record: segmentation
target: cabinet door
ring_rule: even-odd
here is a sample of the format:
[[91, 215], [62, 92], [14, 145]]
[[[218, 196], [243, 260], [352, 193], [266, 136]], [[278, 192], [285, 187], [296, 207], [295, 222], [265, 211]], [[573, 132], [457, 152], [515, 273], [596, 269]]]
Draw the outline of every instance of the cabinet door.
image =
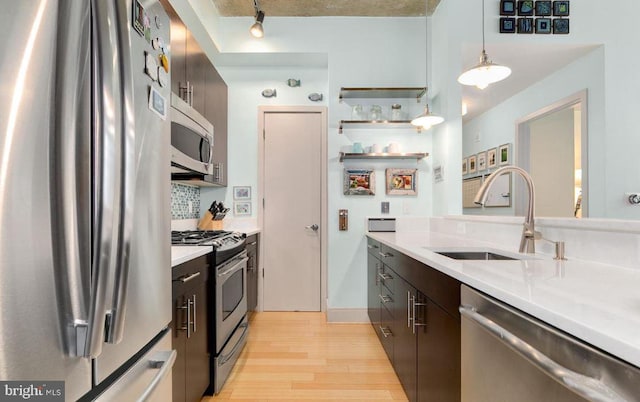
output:
[[202, 115], [205, 115], [205, 96], [206, 92], [205, 83], [205, 71], [208, 64], [210, 64], [208, 59], [189, 30], [186, 30], [186, 78], [189, 83], [190, 87], [191, 106]]
[[205, 109], [204, 116], [214, 125], [214, 148], [213, 153], [214, 171], [214, 177], [217, 185], [227, 186], [227, 141], [228, 131], [227, 127], [228, 121], [228, 87], [213, 65], [209, 64], [205, 70], [205, 82], [206, 88]]
[[253, 235], [247, 238], [247, 254], [248, 258], [247, 265], [247, 303], [248, 311], [255, 311], [257, 306], [258, 274], [258, 240], [257, 235]]
[[[170, 56], [170, 65], [171, 87], [172, 92], [178, 95], [180, 94], [179, 85], [185, 85], [186, 79], [186, 43], [185, 39], [187, 30], [179, 17], [167, 1], [162, 1], [163, 6], [167, 12], [170, 18], [170, 47], [171, 51]], [[169, 39], [164, 38], [165, 41]]]
[[185, 369], [186, 397], [187, 402], [196, 402], [201, 400], [202, 396], [208, 387], [210, 380], [209, 372], [210, 366], [207, 333], [207, 306], [206, 281], [201, 281], [196, 283], [185, 292], [186, 297], [191, 303], [191, 335], [186, 341], [186, 365]]
[[379, 260], [368, 253], [368, 259], [367, 280], [368, 284], [367, 288], [368, 304], [368, 313], [370, 321], [374, 328], [377, 330], [380, 322], [380, 309], [379, 286], [379, 273], [381, 270], [381, 264]]
[[459, 319], [453, 317], [429, 299], [426, 299], [426, 306], [421, 309], [420, 317], [427, 325], [419, 329], [418, 334], [418, 401], [425, 402], [437, 401], [442, 402], [459, 402], [461, 397], [460, 386], [460, 337], [461, 331]]
[[416, 401], [417, 383], [417, 351], [416, 338], [412, 318], [413, 311], [412, 307], [417, 293], [415, 289], [410, 284], [397, 275], [394, 281], [395, 287], [394, 291], [395, 299], [394, 322], [392, 328], [394, 335], [394, 357], [393, 364], [396, 372], [402, 384], [409, 401]]
[[186, 332], [181, 328], [186, 327], [187, 316], [186, 311], [183, 307], [186, 307], [186, 300], [183, 294], [173, 296], [173, 308], [174, 308], [172, 320], [170, 324], [172, 335], [172, 349], [176, 350], [177, 356], [172, 371], [172, 402], [185, 402], [185, 378], [186, 356], [185, 341], [186, 343]]

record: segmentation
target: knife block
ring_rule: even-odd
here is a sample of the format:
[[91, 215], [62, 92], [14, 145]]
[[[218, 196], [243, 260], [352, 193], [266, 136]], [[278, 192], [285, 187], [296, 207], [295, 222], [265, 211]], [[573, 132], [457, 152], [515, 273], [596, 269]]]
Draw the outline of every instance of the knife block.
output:
[[223, 230], [223, 220], [213, 220], [213, 215], [207, 210], [204, 215], [199, 221], [197, 226], [199, 230]]

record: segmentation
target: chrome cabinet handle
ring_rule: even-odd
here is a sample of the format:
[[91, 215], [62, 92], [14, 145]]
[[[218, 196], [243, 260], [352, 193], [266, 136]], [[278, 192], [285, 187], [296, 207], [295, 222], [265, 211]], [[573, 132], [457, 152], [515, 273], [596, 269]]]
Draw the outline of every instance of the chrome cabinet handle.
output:
[[392, 298], [386, 295], [380, 295], [379, 293], [379, 298], [381, 299], [382, 303], [387, 304], [385, 303], [393, 302]]
[[370, 249], [378, 249], [379, 247], [380, 246], [370, 244], [366, 246]]
[[182, 283], [186, 283], [200, 276], [201, 274], [201, 272], [196, 272], [190, 275], [181, 277], [174, 281], [178, 281]]
[[247, 245], [252, 246], [253, 246], [257, 244], [257, 241], [253, 241], [255, 242], [252, 242]]
[[177, 350], [173, 350], [169, 351], [165, 351], [157, 352], [149, 362], [149, 368], [154, 369], [160, 369], [153, 378], [138, 400], [141, 401], [146, 401], [148, 399], [158, 386], [171, 371], [177, 356]]
[[378, 253], [382, 258], [386, 258], [393, 257], [393, 254], [389, 253], [378, 252], [380, 253]]
[[407, 327], [410, 328], [412, 319], [411, 316], [411, 295], [410, 291], [407, 291]]
[[385, 338], [386, 338], [393, 335], [389, 328], [387, 327], [378, 326], [381, 332], [384, 337]]
[[614, 390], [601, 381], [585, 375], [573, 371], [559, 364], [523, 340], [491, 320], [480, 314], [472, 306], [462, 306], [458, 308], [461, 315], [476, 323], [521, 356], [540, 369], [552, 378], [565, 387], [577, 394], [589, 400], [613, 402], [622, 402], [627, 400], [617, 394]]
[[193, 317], [193, 323], [192, 321], [193, 329], [193, 333], [197, 332], [197, 326], [196, 328], [197, 322], [197, 315], [196, 311], [197, 305], [196, 295], [194, 293], [193, 296], [193, 313], [192, 311]]
[[191, 332], [193, 322], [191, 321], [192, 309], [193, 302], [191, 299], [187, 299], [187, 301], [180, 307], [178, 307], [178, 309], [183, 310], [187, 310], [187, 319], [186, 324], [182, 324], [184, 325], [178, 329], [182, 330], [186, 330], [187, 332], [187, 338], [190, 338], [192, 334], [192, 330]]
[[392, 276], [385, 273], [383, 273], [379, 272], [378, 275], [381, 280], [392, 280], [393, 278]]
[[410, 295], [411, 306], [412, 314], [412, 333], [416, 335], [416, 327], [421, 327], [419, 326], [425, 327], [427, 326], [426, 322], [426, 318], [423, 324], [417, 321], [416, 312], [416, 306], [425, 306], [428, 304], [426, 303], [420, 303], [416, 302], [417, 297], [412, 295]]

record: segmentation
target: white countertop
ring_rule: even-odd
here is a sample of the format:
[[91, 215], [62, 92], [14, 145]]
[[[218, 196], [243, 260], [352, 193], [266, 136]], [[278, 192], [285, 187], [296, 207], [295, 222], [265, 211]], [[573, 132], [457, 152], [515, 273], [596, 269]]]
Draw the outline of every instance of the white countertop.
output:
[[[605, 264], [573, 260], [555, 261], [550, 258], [507, 261], [466, 261], [454, 260], [435, 253], [429, 249], [440, 250], [475, 247], [508, 255], [518, 254], [460, 237], [430, 232], [409, 232], [405, 233], [367, 233], [368, 236], [469, 285], [575, 336], [640, 368], [640, 270], [621, 268]], [[532, 258], [523, 254], [523, 258]]]
[[203, 255], [213, 252], [213, 248], [210, 246], [171, 246], [171, 262], [173, 267]]

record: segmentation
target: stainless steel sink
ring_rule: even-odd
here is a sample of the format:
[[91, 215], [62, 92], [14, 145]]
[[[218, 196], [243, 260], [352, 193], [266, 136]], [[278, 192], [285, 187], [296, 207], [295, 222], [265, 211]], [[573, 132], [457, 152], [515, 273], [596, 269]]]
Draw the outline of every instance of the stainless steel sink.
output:
[[515, 258], [487, 251], [434, 251], [435, 253], [457, 260], [518, 260]]

